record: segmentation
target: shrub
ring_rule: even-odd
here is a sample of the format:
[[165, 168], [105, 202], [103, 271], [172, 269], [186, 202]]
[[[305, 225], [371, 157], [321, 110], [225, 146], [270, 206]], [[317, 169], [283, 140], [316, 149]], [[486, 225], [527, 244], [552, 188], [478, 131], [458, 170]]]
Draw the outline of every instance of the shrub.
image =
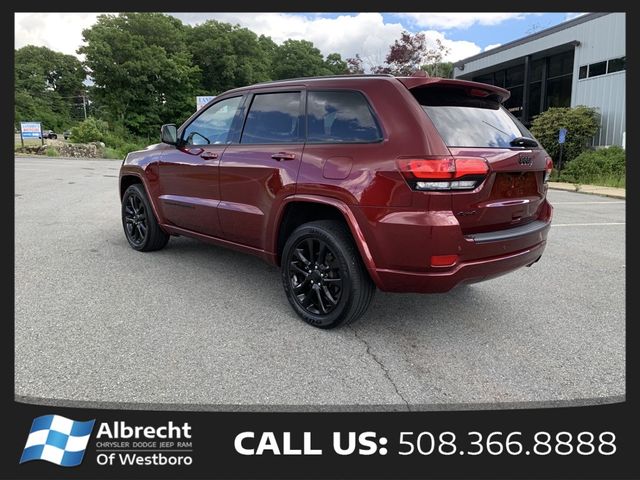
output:
[[107, 123], [92, 117], [90, 117], [71, 129], [71, 141], [75, 143], [86, 143], [103, 141], [107, 131], [108, 127]]
[[614, 186], [620, 186], [624, 187], [625, 183], [626, 162], [624, 150], [617, 146], [613, 146], [606, 148], [584, 152], [568, 163], [561, 173], [561, 179], [576, 183]]
[[45, 152], [45, 155], [51, 157], [58, 157], [59, 155], [59, 151], [52, 147], [48, 147]]
[[557, 164], [559, 158], [560, 146], [558, 142], [559, 129], [564, 128], [568, 129], [563, 150], [563, 164], [575, 158], [588, 148], [590, 141], [599, 128], [599, 116], [594, 108], [579, 106], [574, 108], [551, 108], [534, 118], [531, 128], [533, 134]]

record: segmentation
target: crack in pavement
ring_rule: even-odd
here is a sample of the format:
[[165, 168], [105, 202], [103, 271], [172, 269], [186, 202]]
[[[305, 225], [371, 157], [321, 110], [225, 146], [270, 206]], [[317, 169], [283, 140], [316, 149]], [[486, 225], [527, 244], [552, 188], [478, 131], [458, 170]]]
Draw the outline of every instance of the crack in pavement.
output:
[[371, 351], [371, 346], [362, 336], [361, 337], [353, 326], [349, 325], [347, 326], [354, 334], [355, 338], [365, 345], [366, 349], [366, 354], [369, 356], [380, 366], [383, 371], [384, 375], [389, 381], [393, 387], [397, 395], [407, 407], [407, 410], [411, 411], [410, 404], [400, 392], [397, 385], [392, 378], [387, 368], [381, 360]]

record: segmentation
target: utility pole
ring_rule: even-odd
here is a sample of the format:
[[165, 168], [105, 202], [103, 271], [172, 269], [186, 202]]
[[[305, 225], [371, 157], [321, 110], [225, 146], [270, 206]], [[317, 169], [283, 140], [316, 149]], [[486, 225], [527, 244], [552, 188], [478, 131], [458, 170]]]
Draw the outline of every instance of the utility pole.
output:
[[86, 121], [87, 117], [86, 98], [86, 97], [83, 93], [82, 97], [83, 103], [84, 118]]

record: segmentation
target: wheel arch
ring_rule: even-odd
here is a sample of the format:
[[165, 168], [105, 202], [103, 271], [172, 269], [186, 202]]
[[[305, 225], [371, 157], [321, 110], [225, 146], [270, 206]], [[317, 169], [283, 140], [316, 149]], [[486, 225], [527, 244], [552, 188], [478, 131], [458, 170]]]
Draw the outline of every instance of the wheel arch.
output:
[[289, 235], [301, 224], [316, 220], [332, 219], [342, 221], [348, 228], [364, 263], [372, 279], [378, 284], [378, 277], [375, 263], [365, 237], [351, 209], [343, 202], [333, 198], [314, 195], [293, 195], [284, 200], [275, 223], [273, 243], [275, 256], [275, 263], [280, 266], [283, 247]]

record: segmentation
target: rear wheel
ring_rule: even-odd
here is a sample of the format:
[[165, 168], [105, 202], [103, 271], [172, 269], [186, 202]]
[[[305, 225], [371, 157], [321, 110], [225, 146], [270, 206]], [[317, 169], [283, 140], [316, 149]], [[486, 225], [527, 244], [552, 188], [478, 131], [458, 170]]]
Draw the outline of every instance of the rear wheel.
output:
[[169, 239], [169, 235], [162, 231], [156, 219], [149, 201], [142, 185], [138, 184], [133, 184], [127, 188], [123, 196], [121, 213], [123, 226], [126, 238], [133, 249], [140, 251], [151, 251], [158, 250], [166, 246]]
[[341, 222], [327, 220], [307, 223], [299, 227], [291, 234], [284, 247], [282, 259], [282, 279], [286, 295], [293, 308], [303, 320], [312, 325], [324, 329], [333, 328], [343, 323], [348, 323], [356, 320], [366, 311], [375, 291], [375, 287], [368, 274], [349, 232]]

